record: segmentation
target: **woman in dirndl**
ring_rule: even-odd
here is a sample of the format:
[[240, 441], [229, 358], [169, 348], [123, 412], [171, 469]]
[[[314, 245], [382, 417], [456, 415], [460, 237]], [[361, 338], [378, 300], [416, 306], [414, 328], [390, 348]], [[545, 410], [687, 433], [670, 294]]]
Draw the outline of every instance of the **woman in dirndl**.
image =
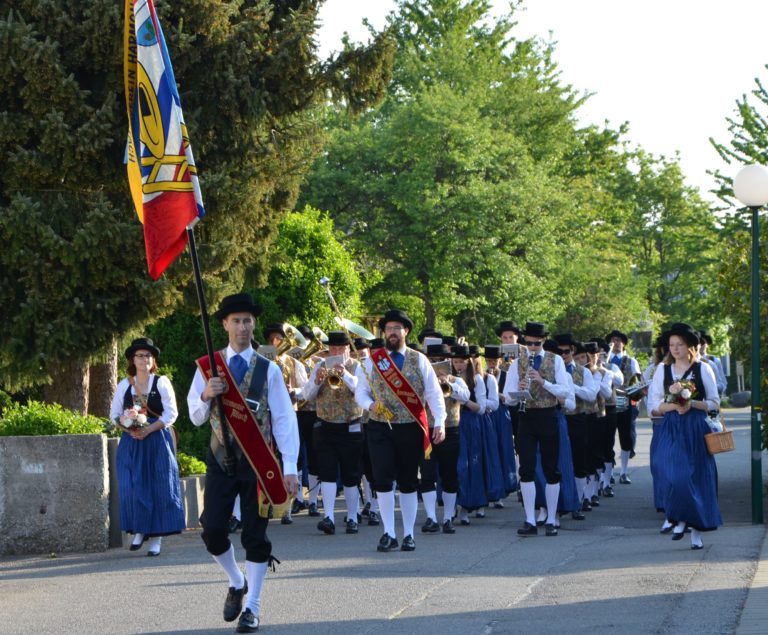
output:
[[172, 384], [167, 377], [156, 374], [160, 351], [150, 338], [138, 338], [124, 351], [128, 362], [128, 376], [119, 383], [112, 402], [111, 417], [123, 430], [118, 446], [116, 459], [119, 487], [121, 528], [134, 537], [129, 550], [136, 551], [148, 540], [148, 556], [160, 555], [162, 536], [180, 533], [186, 526], [172, 426], [177, 417], [177, 407]]
[[687, 527], [691, 528], [691, 550], [703, 549], [701, 532], [714, 530], [722, 524], [717, 494], [717, 476], [715, 458], [709, 453], [704, 436], [712, 431], [707, 421], [707, 413], [719, 410], [719, 397], [714, 374], [710, 366], [701, 362], [697, 357], [698, 335], [688, 324], [676, 323], [671, 326], [668, 332], [669, 353], [655, 372], [648, 396], [648, 408], [652, 416], [663, 416], [663, 422], [654, 429], [654, 451], [653, 472], [654, 480], [659, 479], [659, 502], [664, 509], [666, 518], [674, 524], [672, 540], [681, 540]]

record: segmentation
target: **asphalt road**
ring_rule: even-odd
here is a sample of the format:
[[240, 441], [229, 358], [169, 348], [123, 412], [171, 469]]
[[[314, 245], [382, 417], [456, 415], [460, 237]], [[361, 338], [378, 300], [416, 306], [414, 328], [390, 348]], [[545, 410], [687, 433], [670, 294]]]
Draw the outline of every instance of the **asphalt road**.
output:
[[[705, 550], [690, 551], [688, 538], [675, 543], [658, 532], [662, 519], [653, 507], [648, 455], [651, 431], [647, 420], [638, 421], [638, 454], [631, 464], [632, 485], [615, 485], [616, 495], [579, 522], [564, 518], [559, 537], [519, 538], [516, 533], [524, 517], [514, 495], [508, 499], [504, 510], [494, 510], [453, 534], [416, 535], [416, 552], [379, 554], [374, 548], [383, 529], [362, 524], [359, 534], [326, 536], [315, 529], [317, 519], [298, 514], [290, 527], [273, 522], [269, 528], [275, 554], [283, 563], [268, 577], [262, 597], [262, 633], [365, 634], [630, 633], [732, 633], [737, 626], [765, 533], [764, 525], [751, 525], [748, 410], [726, 415], [735, 432], [737, 451], [718, 455], [720, 497], [725, 526], [704, 536]], [[235, 630], [220, 618], [227, 580], [205, 551], [198, 530], [164, 540], [162, 556], [153, 558], [123, 548], [96, 554], [17, 557], [0, 560], [0, 635], [37, 633], [100, 634], [220, 634]], [[244, 556], [238, 540], [234, 540], [241, 563]], [[425, 517], [420, 509], [417, 529]]]

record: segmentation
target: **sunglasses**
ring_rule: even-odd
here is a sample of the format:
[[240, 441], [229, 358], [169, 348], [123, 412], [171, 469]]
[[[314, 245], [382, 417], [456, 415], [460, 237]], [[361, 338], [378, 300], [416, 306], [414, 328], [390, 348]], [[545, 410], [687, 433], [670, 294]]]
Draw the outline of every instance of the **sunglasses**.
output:
[[571, 349], [569, 348], [562, 348], [564, 349], [559, 349], [559, 353], [562, 355], [571, 354]]
[[537, 347], [543, 345], [543, 341], [528, 341], [526, 340], [524, 344], [527, 346]]

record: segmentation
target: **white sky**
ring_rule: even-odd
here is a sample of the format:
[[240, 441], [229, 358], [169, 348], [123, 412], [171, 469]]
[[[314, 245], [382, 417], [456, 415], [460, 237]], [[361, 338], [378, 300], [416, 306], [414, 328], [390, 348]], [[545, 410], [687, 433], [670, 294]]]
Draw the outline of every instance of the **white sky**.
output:
[[[726, 118], [735, 114], [735, 100], [754, 89], [756, 76], [768, 84], [768, 0], [530, 0], [526, 0], [523, 11], [517, 13], [518, 25], [513, 33], [519, 39], [536, 36], [557, 41], [555, 59], [562, 71], [562, 80], [580, 91], [595, 93], [580, 110], [581, 122], [602, 125], [607, 119], [613, 128], [627, 121], [630, 127], [626, 138], [653, 154], [674, 157], [676, 151], [689, 184], [698, 187], [706, 199], [715, 200], [705, 192], [715, 186], [705, 170], [721, 169], [734, 175], [738, 168], [725, 165], [710, 145], [709, 136], [723, 142], [729, 140]], [[396, 7], [394, 0], [326, 0], [319, 15], [324, 24], [320, 32], [321, 55], [340, 48], [341, 36], [346, 30], [354, 41], [366, 41], [367, 33], [361, 22], [366, 16], [377, 30], [384, 26], [386, 14]], [[493, 5], [503, 13], [508, 5], [504, 0], [493, 0]]]

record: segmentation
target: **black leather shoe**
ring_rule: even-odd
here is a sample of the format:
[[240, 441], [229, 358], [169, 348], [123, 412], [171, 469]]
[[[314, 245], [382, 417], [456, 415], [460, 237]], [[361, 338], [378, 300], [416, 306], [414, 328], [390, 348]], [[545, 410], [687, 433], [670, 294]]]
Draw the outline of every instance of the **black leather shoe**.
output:
[[370, 512], [371, 505], [370, 502], [366, 502], [361, 513], [362, 517], [368, 517]]
[[228, 529], [230, 533], [234, 533], [242, 528], [242, 524], [241, 521], [233, 516], [230, 520]]
[[421, 529], [422, 533], [437, 533], [440, 531], [440, 527], [437, 522], [431, 519], [432, 518], [427, 518], [426, 522], [422, 525]]
[[598, 497], [597, 496], [593, 496], [591, 500], [591, 503], [592, 507], [598, 507], [600, 506], [600, 502]]
[[447, 519], [443, 524], [442, 528], [442, 532], [448, 534], [455, 534], [456, 531], [454, 527], [453, 523], [451, 519]]
[[614, 492], [612, 488], [613, 487], [607, 486], [603, 489], [603, 496], [609, 498], [614, 497]]
[[517, 530], [517, 534], [521, 536], [534, 536], [538, 534], [538, 530], [536, 526], [529, 523], [525, 522], [524, 526]]
[[416, 547], [415, 542], [412, 536], [408, 535], [409, 536], [405, 536], [402, 542], [401, 549], [403, 551], [414, 551]]
[[308, 507], [308, 515], [311, 517], [316, 517], [320, 516], [320, 512], [318, 511], [317, 504], [313, 503], [311, 503]]
[[253, 633], [258, 631], [259, 625], [259, 617], [252, 613], [250, 609], [246, 608], [241, 615], [235, 632], [240, 633]]
[[573, 520], [581, 521], [585, 520], [585, 516], [582, 512], [578, 511], [574, 511], [571, 515]]
[[631, 484], [632, 481], [629, 479], [628, 475], [624, 474], [622, 474], [619, 479], [621, 484]]
[[492, 508], [495, 509], [502, 509], [504, 508], [504, 504], [500, 501], [496, 501], [492, 503]]
[[248, 590], [247, 580], [246, 580], [242, 589], [236, 589], [233, 587], [229, 587], [227, 596], [225, 600], [223, 611], [223, 619], [228, 622], [231, 622], [235, 620], [241, 612], [243, 600]]
[[703, 549], [703, 544], [699, 545], [692, 544], [691, 547], [692, 550], [699, 550]]
[[333, 522], [328, 516], [319, 521], [316, 528], [326, 534], [330, 535], [335, 534], [335, 526]]
[[281, 518], [281, 524], [284, 525], [289, 525], [293, 523], [293, 521], [290, 513], [285, 513]]
[[558, 534], [558, 527], [557, 527], [553, 524], [546, 524], [545, 527], [545, 532], [546, 536], [557, 536]]
[[674, 525], [669, 524], [671, 525], [664, 527], [661, 528], [659, 533], [662, 534], [667, 534], [673, 531]]
[[684, 531], [679, 533], [673, 531], [672, 534], [672, 540], [675, 541], [681, 540], [684, 536]]
[[384, 533], [379, 541], [377, 547], [377, 551], [382, 552], [389, 552], [398, 549], [399, 545], [397, 539], [391, 537], [386, 533]]
[[610, 485], [614, 485], [615, 483], [615, 479], [612, 475], [610, 478]]
[[536, 520], [536, 526], [539, 527], [544, 526], [545, 524], [545, 520]]
[[592, 506], [589, 500], [585, 498], [582, 503], [581, 511], [584, 512], [591, 512], [592, 510]]
[[291, 509], [291, 514], [297, 514], [306, 509], [306, 504], [302, 501], [294, 499]]
[[353, 520], [347, 520], [346, 525], [346, 533], [349, 534], [357, 534], [359, 530], [358, 527], [358, 523]]
[[475, 513], [475, 518], [479, 519], [483, 519], [487, 517], [486, 516], [485, 512], [479, 512], [479, 511]]
[[380, 524], [380, 520], [379, 515], [378, 513], [374, 511], [370, 511], [368, 517], [368, 525], [371, 526], [377, 526]]

